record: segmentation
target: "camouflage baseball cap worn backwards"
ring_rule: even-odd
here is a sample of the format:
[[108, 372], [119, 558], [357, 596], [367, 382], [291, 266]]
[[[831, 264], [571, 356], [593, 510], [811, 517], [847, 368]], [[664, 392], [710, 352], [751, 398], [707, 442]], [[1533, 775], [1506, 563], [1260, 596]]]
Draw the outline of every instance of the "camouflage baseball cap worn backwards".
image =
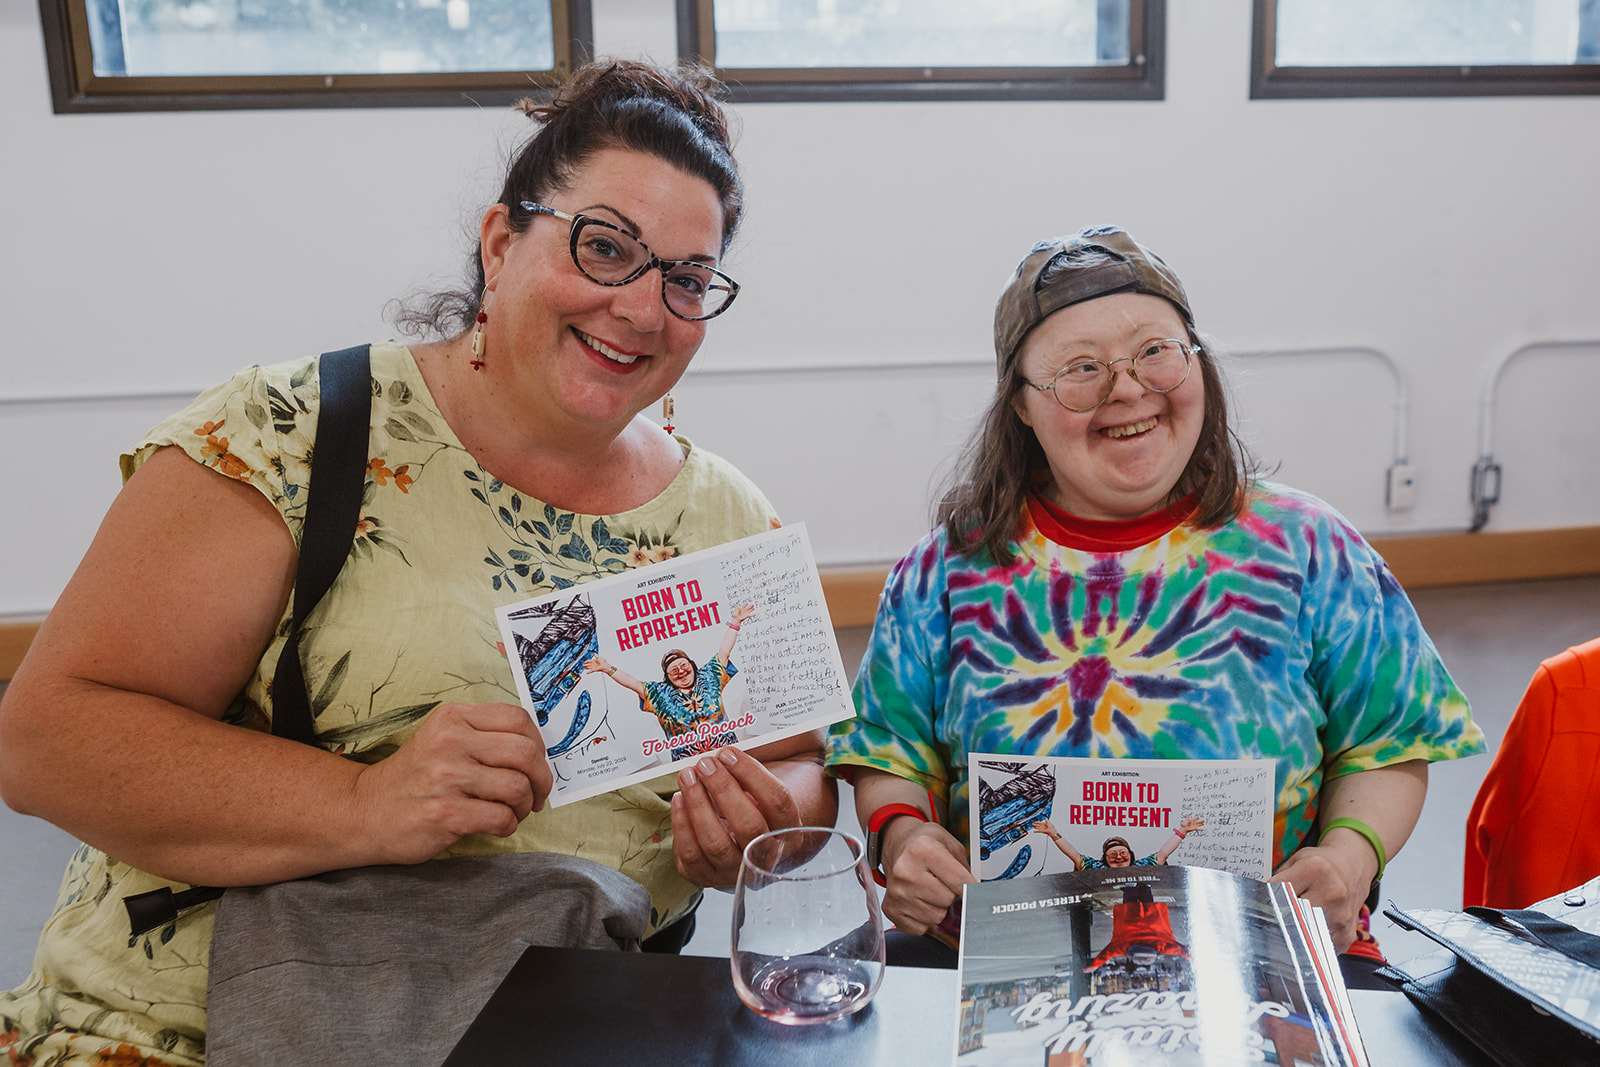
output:
[[[995, 344], [998, 372], [1002, 377], [1015, 358], [1026, 335], [1049, 315], [1068, 306], [1120, 292], [1138, 292], [1163, 297], [1176, 306], [1188, 324], [1194, 323], [1187, 297], [1179, 279], [1165, 263], [1120, 228], [1106, 226], [1085, 229], [1076, 234], [1040, 242], [1024, 258], [998, 300], [995, 316]], [[1074, 268], [1071, 254], [1052, 271], [1047, 270], [1058, 257], [1080, 251], [1100, 251], [1104, 256], [1091, 256], [1091, 265]]]

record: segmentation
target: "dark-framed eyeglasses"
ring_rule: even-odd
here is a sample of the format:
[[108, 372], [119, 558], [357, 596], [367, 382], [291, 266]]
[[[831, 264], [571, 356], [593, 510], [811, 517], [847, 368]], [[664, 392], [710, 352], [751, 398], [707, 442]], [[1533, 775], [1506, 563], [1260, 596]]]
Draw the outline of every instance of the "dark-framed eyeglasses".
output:
[[1107, 362], [1085, 356], [1070, 359], [1047, 384], [1039, 384], [1024, 380], [1025, 384], [1041, 392], [1050, 392], [1059, 405], [1072, 412], [1083, 413], [1096, 409], [1109, 398], [1115, 386], [1117, 375], [1116, 364], [1128, 362], [1128, 373], [1143, 387], [1157, 393], [1171, 392], [1183, 384], [1190, 373], [1193, 357], [1201, 352], [1201, 347], [1176, 339], [1169, 338], [1144, 342], [1133, 355]]
[[644, 243], [615, 224], [583, 214], [571, 214], [528, 201], [520, 201], [523, 210], [546, 215], [571, 223], [569, 247], [574, 264], [584, 276], [602, 286], [615, 287], [631, 283], [652, 269], [658, 269], [662, 276], [662, 300], [670, 312], [681, 319], [692, 321], [708, 320], [727, 310], [739, 292], [739, 285], [731, 277], [713, 267], [691, 260], [666, 260], [655, 255]]

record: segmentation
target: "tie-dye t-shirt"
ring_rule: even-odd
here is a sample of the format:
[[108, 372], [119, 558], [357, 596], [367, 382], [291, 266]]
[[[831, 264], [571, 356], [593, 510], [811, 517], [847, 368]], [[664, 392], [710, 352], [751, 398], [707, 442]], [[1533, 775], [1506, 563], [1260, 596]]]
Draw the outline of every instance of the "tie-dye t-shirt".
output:
[[[712, 723], [725, 721], [725, 711], [721, 699], [722, 689], [737, 672], [737, 668], [714, 657], [696, 669], [695, 683], [687, 696], [670, 683], [650, 681], [643, 683], [647, 695], [641, 701], [641, 709], [656, 717], [668, 738], [681, 736], [692, 731], [702, 722]], [[672, 759], [677, 760], [708, 752], [737, 741], [737, 733], [726, 731], [698, 739], [691, 745], [672, 748]]]
[[1375, 551], [1330, 506], [1307, 494], [1263, 483], [1238, 518], [1216, 530], [1185, 526], [1175, 517], [1124, 524], [1059, 524], [1034, 500], [1020, 516], [1012, 566], [998, 566], [986, 552], [966, 560], [951, 548], [942, 527], [929, 534], [891, 570], [855, 687], [858, 718], [833, 727], [828, 763], [839, 774], [851, 765], [877, 768], [920, 783], [949, 801], [951, 832], [967, 844], [969, 752], [1115, 758], [1272, 758], [1277, 764], [1274, 866], [1299, 846], [1313, 825], [1322, 780], [1404, 761], [1457, 758], [1483, 750], [1482, 736], [1409, 601]]

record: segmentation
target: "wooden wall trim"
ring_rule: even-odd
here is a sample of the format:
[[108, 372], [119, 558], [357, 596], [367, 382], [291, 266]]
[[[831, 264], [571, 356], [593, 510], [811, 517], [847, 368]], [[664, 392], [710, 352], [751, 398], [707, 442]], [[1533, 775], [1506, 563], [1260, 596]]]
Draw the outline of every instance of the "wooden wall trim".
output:
[[0, 622], [0, 682], [9, 681], [32, 641], [43, 616], [14, 618]]
[[[1432, 534], [1379, 537], [1371, 541], [1406, 589], [1466, 584], [1600, 575], [1600, 526], [1505, 532]], [[871, 625], [879, 595], [889, 569], [886, 565], [822, 569], [822, 582], [830, 614], [836, 628]], [[0, 622], [0, 681], [10, 680], [37, 630], [41, 617]]]
[[[1406, 589], [1496, 582], [1600, 575], [1600, 526], [1504, 532], [1401, 535], [1375, 538], [1371, 541]], [[868, 626], [875, 612], [877, 596], [888, 573], [888, 566], [822, 570], [822, 581], [835, 627]]]
[[1600, 575], [1600, 527], [1568, 528], [1468, 534], [1414, 535], [1375, 538], [1371, 541], [1406, 589], [1491, 582]]

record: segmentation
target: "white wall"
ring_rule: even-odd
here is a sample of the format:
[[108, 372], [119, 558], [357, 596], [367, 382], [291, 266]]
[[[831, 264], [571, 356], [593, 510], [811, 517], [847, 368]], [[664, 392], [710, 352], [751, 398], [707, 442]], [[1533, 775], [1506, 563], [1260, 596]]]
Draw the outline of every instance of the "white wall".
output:
[[[787, 520], [806, 520], [824, 564], [893, 559], [926, 527], [930, 483], [992, 383], [990, 325], [994, 295], [1032, 240], [1095, 222], [1119, 222], [1164, 255], [1185, 279], [1203, 328], [1237, 352], [1335, 348], [1341, 353], [1239, 359], [1233, 373], [1246, 431], [1282, 479], [1323, 494], [1368, 532], [1465, 528], [1483, 382], [1500, 359], [1530, 342], [1600, 340], [1594, 252], [1600, 245], [1600, 98], [1249, 101], [1250, 5], [1171, 0], [1165, 102], [766, 104], [738, 108], [751, 211], [729, 269], [746, 286], [737, 309], [717, 324], [678, 394], [678, 424], [695, 440], [734, 459], [764, 486]], [[527, 124], [497, 108], [85, 115], [52, 115], [36, 4], [0, 0], [0, 311], [11, 341], [0, 371], [0, 510], [0, 615], [46, 610], [68, 576], [117, 486], [115, 454], [162, 414], [245, 362], [269, 362], [392, 334], [380, 315], [390, 297], [455, 276], [503, 160]], [[1494, 409], [1493, 450], [1505, 469], [1505, 490], [1490, 529], [1600, 524], [1599, 345], [1579, 350], [1533, 353], [1510, 364]], [[600, 50], [671, 53], [671, 0], [595, 0]], [[1397, 374], [1409, 401], [1401, 424], [1421, 490], [1414, 510], [1391, 514], [1383, 504], [1384, 469], [1395, 457]]]

